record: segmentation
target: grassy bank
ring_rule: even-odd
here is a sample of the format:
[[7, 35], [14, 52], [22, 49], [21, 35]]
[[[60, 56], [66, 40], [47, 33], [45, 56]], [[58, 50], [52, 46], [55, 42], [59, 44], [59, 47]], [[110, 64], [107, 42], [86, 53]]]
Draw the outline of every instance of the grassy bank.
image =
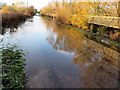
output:
[[7, 48], [2, 50], [2, 82], [3, 88], [24, 88], [25, 86], [25, 78], [24, 63], [25, 59], [24, 58], [24, 54], [22, 50], [16, 49], [16, 47], [9, 47]]

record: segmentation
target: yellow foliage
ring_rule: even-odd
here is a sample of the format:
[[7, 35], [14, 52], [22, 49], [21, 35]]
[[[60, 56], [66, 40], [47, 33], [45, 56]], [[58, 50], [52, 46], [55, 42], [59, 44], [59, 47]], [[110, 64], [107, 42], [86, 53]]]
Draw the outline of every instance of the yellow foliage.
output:
[[120, 32], [116, 32], [115, 34], [111, 35], [110, 36], [112, 40], [117, 40], [120, 36]]
[[2, 7], [1, 12], [4, 13], [14, 13], [14, 12], [22, 14], [28, 13], [26, 14], [34, 15], [35, 14], [35, 10], [33, 6], [27, 7], [29, 8], [25, 7], [25, 6], [23, 2], [18, 2], [20, 3], [15, 3], [11, 6], [6, 5]]
[[17, 7], [16, 9], [18, 13], [25, 13], [26, 11], [26, 7]]
[[51, 16], [51, 15], [55, 14], [57, 16], [55, 16], [59, 22], [67, 24], [73, 24], [71, 25], [76, 26], [80, 28], [86, 29], [89, 27], [86, 27], [87, 16], [90, 15], [99, 15], [112, 16], [116, 16], [117, 11], [116, 10], [116, 5], [117, 5], [116, 3], [102, 2], [70, 2], [72, 3], [64, 2], [58, 2], [50, 4], [48, 6], [44, 7], [41, 11], [42, 14]]
[[58, 19], [61, 23], [64, 23], [69, 24], [69, 20], [71, 16], [71, 12], [69, 8], [67, 7], [61, 8], [63, 7], [58, 7], [56, 13], [56, 15]]
[[86, 25], [86, 23], [87, 19], [85, 15], [88, 15], [89, 6], [89, 2], [73, 2], [70, 4], [67, 2], [62, 3], [58, 2], [57, 5], [54, 3], [50, 5], [50, 4], [46, 7], [44, 7], [41, 11], [41, 13], [45, 15], [49, 15], [56, 14], [56, 17], [59, 22], [67, 24], [73, 24], [71, 25], [76, 26], [80, 28], [87, 26]]
[[8, 13], [9, 11], [9, 5], [8, 7], [7, 5], [3, 7], [1, 11], [3, 12], [1, 13]]
[[34, 15], [35, 14], [35, 10], [33, 6], [30, 6], [27, 11], [29, 14]]

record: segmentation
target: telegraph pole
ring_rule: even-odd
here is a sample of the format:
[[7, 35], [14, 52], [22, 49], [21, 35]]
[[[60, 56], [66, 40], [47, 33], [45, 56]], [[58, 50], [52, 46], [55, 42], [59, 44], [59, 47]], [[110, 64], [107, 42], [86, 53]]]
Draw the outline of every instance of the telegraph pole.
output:
[[71, 5], [72, 1], [73, 0], [70, 0], [69, 4]]
[[58, 7], [57, 0], [55, 0], [56, 6], [57, 7]]
[[65, 4], [64, 0], [62, 0], [63, 6], [64, 8], [64, 2]]
[[27, 14], [28, 12], [28, 0], [27, 1]]

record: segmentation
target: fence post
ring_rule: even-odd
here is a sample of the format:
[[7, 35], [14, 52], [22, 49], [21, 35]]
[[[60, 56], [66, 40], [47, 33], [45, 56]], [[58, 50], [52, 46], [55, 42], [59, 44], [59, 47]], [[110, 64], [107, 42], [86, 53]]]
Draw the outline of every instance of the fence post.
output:
[[4, 34], [1, 32], [3, 32], [2, 27], [2, 13], [0, 13], [0, 34]]

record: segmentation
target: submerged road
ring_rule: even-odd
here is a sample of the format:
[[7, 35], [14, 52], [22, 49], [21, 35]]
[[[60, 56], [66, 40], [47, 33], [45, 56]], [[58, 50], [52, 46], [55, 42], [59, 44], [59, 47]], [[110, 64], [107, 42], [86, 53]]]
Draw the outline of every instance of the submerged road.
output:
[[[105, 53], [100, 51], [99, 52], [98, 47], [95, 46], [101, 45], [101, 48], [106, 48], [100, 44], [91, 40], [86, 38], [83, 32], [81, 32], [72, 28], [64, 27], [66, 26], [59, 25], [52, 21], [47, 19], [47, 18], [36, 16], [35, 16], [31, 19], [27, 21], [19, 27], [18, 26], [17, 32], [10, 33], [10, 34], [6, 33], [6, 41], [10, 43], [15, 43], [13, 44], [17, 45], [23, 49], [26, 53], [26, 63], [25, 68], [27, 75], [28, 80], [27, 81], [26, 86], [30, 88], [109, 88], [107, 87], [112, 88], [118, 87], [118, 71], [117, 60], [113, 60], [114, 62], [110, 61], [104, 54]], [[117, 53], [119, 55], [115, 57], [119, 57], [120, 53], [117, 52], [113, 50], [110, 50]]]

